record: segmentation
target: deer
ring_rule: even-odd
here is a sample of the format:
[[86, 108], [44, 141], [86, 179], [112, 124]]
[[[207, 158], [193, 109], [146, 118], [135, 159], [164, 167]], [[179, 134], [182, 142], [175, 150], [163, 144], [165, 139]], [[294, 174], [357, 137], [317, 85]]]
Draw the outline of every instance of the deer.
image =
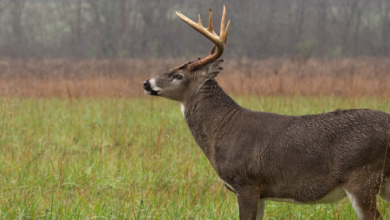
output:
[[179, 102], [186, 123], [194, 139], [207, 158], [226, 188], [236, 194], [239, 210], [239, 219], [244, 220], [264, 219], [265, 201], [286, 202], [296, 204], [319, 204], [334, 203], [348, 196], [354, 210], [360, 219], [382, 219], [377, 207], [376, 200], [377, 195], [390, 203], [390, 151], [389, 147], [390, 135], [390, 114], [381, 111], [366, 109], [337, 110], [320, 114], [293, 116], [257, 111], [251, 111], [240, 106], [224, 92], [215, 79], [223, 68], [219, 65], [224, 61], [220, 58], [223, 53], [226, 45], [230, 21], [225, 25], [226, 10], [224, 5], [219, 36], [214, 32], [211, 7], [209, 11], [209, 26], [204, 28], [199, 16], [198, 24], [179, 12], [175, 12], [184, 22], [211, 41], [214, 45], [209, 53], [202, 58], [198, 57], [195, 61], [189, 61], [162, 74], [143, 82], [143, 89], [147, 95], [163, 97]]

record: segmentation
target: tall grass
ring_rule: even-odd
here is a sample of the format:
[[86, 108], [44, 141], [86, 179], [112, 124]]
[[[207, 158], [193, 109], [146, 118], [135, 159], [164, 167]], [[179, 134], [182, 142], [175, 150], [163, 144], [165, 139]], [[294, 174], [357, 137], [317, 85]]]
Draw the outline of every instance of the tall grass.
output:
[[[230, 94], [241, 95], [284, 96], [332, 96], [355, 97], [390, 97], [390, 58], [376, 58], [362, 57], [351, 59], [316, 59], [302, 60], [278, 59], [256, 60], [245, 59], [227, 60], [221, 65], [225, 68], [217, 78], [222, 87]], [[175, 59], [153, 60], [130, 60], [123, 60], [33, 60], [0, 61], [0, 97], [64, 97], [69, 98], [92, 97], [141, 97], [143, 93], [141, 86], [143, 81], [159, 74], [166, 72], [172, 68], [185, 62], [187, 60]]]
[[[235, 196], [223, 187], [215, 172], [191, 136], [180, 111], [179, 104], [159, 98], [118, 98], [88, 99], [24, 98], [10, 97], [0, 99], [0, 218], [8, 219], [237, 219], [238, 211]], [[266, 111], [292, 115], [319, 113], [340, 108], [372, 108], [390, 112], [390, 105], [383, 99], [332, 98], [260, 97], [235, 97], [236, 101], [245, 107], [255, 110]], [[265, 215], [267, 219], [357, 219], [349, 201], [346, 199], [337, 204], [305, 206], [282, 203], [267, 202]], [[379, 208], [385, 219], [390, 218], [390, 205], [378, 198]]]

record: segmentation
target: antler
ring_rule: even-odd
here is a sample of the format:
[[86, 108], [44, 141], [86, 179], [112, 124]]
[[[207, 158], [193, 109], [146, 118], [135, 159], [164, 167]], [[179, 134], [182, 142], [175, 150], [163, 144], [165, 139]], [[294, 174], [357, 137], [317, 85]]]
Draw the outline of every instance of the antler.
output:
[[[227, 39], [229, 26], [231, 21], [229, 19], [226, 29], [225, 28], [225, 6], [223, 6], [223, 13], [221, 23], [220, 37], [214, 32], [212, 18], [212, 12], [210, 7], [209, 12], [209, 28], [203, 28], [200, 16], [199, 14], [198, 19], [198, 23], [196, 23], [191, 20], [179, 12], [175, 13], [185, 22], [197, 31], [213, 42], [215, 44], [211, 50], [206, 56], [197, 60], [189, 64], [187, 68], [192, 69], [196, 69], [205, 65], [217, 59], [221, 56], [224, 51], [225, 46]], [[218, 49], [217, 53], [214, 54], [215, 48], [216, 46]]]

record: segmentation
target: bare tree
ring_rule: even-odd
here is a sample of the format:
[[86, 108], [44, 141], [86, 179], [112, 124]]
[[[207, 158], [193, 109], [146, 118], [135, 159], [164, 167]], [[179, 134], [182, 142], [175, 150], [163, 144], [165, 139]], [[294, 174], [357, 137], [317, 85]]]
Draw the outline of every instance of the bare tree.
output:
[[317, 3], [317, 19], [316, 23], [317, 29], [315, 30], [316, 32], [316, 37], [317, 41], [316, 43], [317, 49], [317, 53], [321, 56], [325, 55], [327, 51], [326, 52], [327, 44], [327, 38], [326, 36], [327, 32], [326, 27], [327, 29], [327, 21], [328, 17], [327, 13], [328, 4], [328, 0], [318, 0]]
[[22, 15], [23, 13], [26, 0], [12, 0], [10, 5], [11, 19], [10, 21], [11, 25], [10, 25], [13, 35], [13, 42], [12, 42], [14, 50], [12, 51], [14, 52], [13, 56], [20, 57], [22, 56], [24, 43], [24, 39], [22, 23]]
[[[188, 13], [189, 17], [196, 18], [198, 11], [206, 11], [210, 7], [216, 8], [214, 15], [219, 16], [221, 12], [221, 2], [204, 0], [192, 1], [166, 0], [162, 1], [146, 0], [142, 1], [132, 0], [118, 0], [114, 1], [98, 0], [51, 0], [50, 3], [43, 1], [9, 0], [0, 0], [0, 57], [29, 57], [34, 56], [65, 57], [91, 57], [106, 58], [129, 57], [175, 57], [182, 56], [193, 57], [203, 53], [210, 45], [201, 44], [201, 37], [194, 35], [192, 30], [187, 30], [174, 16], [176, 10]], [[253, 0], [241, 1], [227, 0], [223, 2], [230, 11], [229, 18], [234, 19], [230, 27], [236, 31], [231, 34], [230, 46], [225, 56], [238, 57], [244, 56], [261, 59], [266, 57], [291, 56], [301, 55], [328, 56], [390, 55], [390, 0]], [[204, 13], [200, 15], [205, 21], [208, 16]]]
[[296, 15], [296, 21], [294, 39], [295, 43], [296, 43], [300, 42], [302, 35], [304, 22], [305, 20], [306, 2], [308, 0], [300, 0], [298, 3], [298, 9]]
[[89, 5], [91, 13], [93, 17], [93, 26], [97, 29], [100, 46], [100, 56], [104, 57], [108, 57], [112, 58], [116, 56], [118, 52], [118, 48], [116, 46], [114, 38], [115, 38], [116, 21], [117, 9], [116, 4], [117, 6], [117, 1], [106, 1], [88, 0], [87, 2]]
[[[339, 10], [333, 10], [332, 15], [333, 20], [337, 23], [340, 33], [342, 41], [341, 43], [342, 51], [344, 55], [357, 55], [357, 54], [354, 48], [357, 45], [359, 38], [358, 34], [360, 29], [362, 12], [363, 8], [369, 3], [369, 0], [341, 0], [333, 3], [333, 4], [339, 6]], [[353, 26], [355, 28], [353, 31]]]
[[390, 54], [390, 0], [384, 0], [382, 1], [378, 1], [379, 5], [378, 5], [381, 10], [380, 16], [381, 28], [382, 28], [380, 38], [380, 46], [379, 53], [382, 55], [389, 56]]

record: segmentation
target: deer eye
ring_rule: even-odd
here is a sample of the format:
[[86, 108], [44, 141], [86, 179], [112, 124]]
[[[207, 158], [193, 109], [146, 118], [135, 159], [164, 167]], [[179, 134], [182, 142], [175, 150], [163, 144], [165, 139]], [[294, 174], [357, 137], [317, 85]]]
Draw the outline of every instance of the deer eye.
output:
[[175, 75], [174, 78], [180, 80], [183, 78], [181, 75]]

